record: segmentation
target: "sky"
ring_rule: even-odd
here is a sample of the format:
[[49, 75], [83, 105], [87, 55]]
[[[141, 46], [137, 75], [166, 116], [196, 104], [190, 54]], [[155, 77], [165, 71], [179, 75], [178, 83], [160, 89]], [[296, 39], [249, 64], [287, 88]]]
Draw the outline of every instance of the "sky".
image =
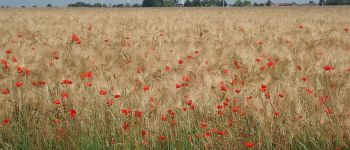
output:
[[[127, 0], [0, 0], [0, 7], [1, 5], [5, 6], [9, 6], [16, 7], [25, 6], [29, 7], [34, 5], [39, 6], [45, 6], [50, 3], [51, 4], [55, 6], [65, 6], [70, 3], [74, 3], [79, 1], [89, 3], [91, 4], [96, 3], [106, 3], [107, 5], [111, 3], [112, 4], [126, 3]], [[302, 3], [308, 3], [309, 0], [272, 0], [272, 2], [277, 3], [293, 2]], [[131, 4], [137, 3], [141, 4], [142, 2], [142, 0], [129, 0]], [[253, 2], [258, 2], [256, 3], [265, 2], [268, 0], [250, 0]], [[225, 0], [230, 4], [231, 4], [236, 0]]]

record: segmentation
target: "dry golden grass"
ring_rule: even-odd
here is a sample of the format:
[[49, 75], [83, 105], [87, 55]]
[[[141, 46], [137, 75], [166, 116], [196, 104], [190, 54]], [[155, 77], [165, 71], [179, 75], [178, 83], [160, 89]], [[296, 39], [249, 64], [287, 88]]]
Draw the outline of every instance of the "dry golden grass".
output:
[[[181, 8], [151, 9], [0, 9], [0, 53], [2, 65], [0, 72], [1, 103], [0, 108], [0, 148], [9, 149], [246, 149], [251, 141], [254, 149], [324, 149], [349, 148], [350, 142], [350, 32], [345, 30], [350, 23], [350, 7], [272, 7], [270, 8], [225, 8], [185, 9]], [[82, 78], [82, 73], [91, 71], [93, 78]], [[72, 35], [77, 35], [81, 44], [72, 41]], [[128, 116], [122, 113], [123, 108], [131, 111]], [[71, 80], [73, 84], [62, 84], [65, 79]], [[142, 117], [135, 116], [135, 111], [142, 111]], [[46, 85], [32, 85], [43, 80]], [[30, 72], [22, 71], [17, 67], [27, 68]], [[326, 71], [324, 66], [331, 66], [332, 70]], [[15, 82], [22, 82], [23, 86], [17, 87]], [[61, 104], [54, 104], [54, 100], [60, 100]], [[105, 90], [107, 94], [101, 95], [100, 90]], [[264, 85], [267, 85], [266, 91], [260, 87]], [[142, 130], [148, 132], [143, 138]], [[144, 86], [149, 86], [150, 90], [144, 90]], [[66, 92], [69, 96], [65, 98], [62, 94]], [[121, 98], [115, 98], [115, 94], [120, 94]], [[183, 85], [176, 89], [176, 84]], [[18, 62], [12, 61], [15, 56]], [[91, 88], [85, 85], [91, 83]], [[5, 53], [10, 49], [11, 53]]]

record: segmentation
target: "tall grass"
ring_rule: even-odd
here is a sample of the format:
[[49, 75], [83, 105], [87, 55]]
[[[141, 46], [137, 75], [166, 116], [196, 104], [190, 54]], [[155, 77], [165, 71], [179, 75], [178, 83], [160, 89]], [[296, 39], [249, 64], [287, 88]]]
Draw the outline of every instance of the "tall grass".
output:
[[[346, 7], [275, 7], [271, 8], [225, 8], [187, 9], [183, 8], [151, 9], [0, 9], [0, 53], [2, 65], [0, 72], [0, 118], [3, 122], [0, 127], [0, 148], [7, 149], [242, 149], [250, 147], [254, 149], [347, 149], [350, 144], [350, 83], [350, 42], [350, 33], [346, 30], [350, 23], [350, 9]], [[76, 35], [79, 40], [72, 41], [72, 35]], [[72, 84], [62, 82], [66, 79], [72, 81]], [[15, 82], [22, 82], [22, 86], [17, 87]], [[141, 116], [135, 115], [135, 111], [141, 111]], [[92, 78], [88, 77], [87, 72], [92, 73]], [[57, 99], [61, 104], [55, 104]]]

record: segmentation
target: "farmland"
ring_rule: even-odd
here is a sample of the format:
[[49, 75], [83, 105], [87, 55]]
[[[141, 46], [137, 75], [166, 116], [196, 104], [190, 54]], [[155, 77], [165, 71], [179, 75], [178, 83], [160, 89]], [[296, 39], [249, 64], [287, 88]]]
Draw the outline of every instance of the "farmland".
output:
[[73, 8], [52, 8], [0, 9], [0, 148], [9, 149], [345, 149], [350, 147], [350, 35], [350, 7], [286, 7], [258, 8], [248, 7], [246, 8], [131, 8], [119, 9]]

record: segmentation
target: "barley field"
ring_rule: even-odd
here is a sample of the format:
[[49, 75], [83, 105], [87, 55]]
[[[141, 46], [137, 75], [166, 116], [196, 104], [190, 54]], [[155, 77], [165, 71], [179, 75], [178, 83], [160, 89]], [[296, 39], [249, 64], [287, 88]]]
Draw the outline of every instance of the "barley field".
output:
[[116, 9], [52, 8], [0, 9], [0, 137], [0, 149], [198, 149], [275, 149], [279, 150], [294, 149], [350, 149], [350, 42], [350, 7], [271, 7], [260, 8], [248, 7], [244, 8], [134, 8]]

